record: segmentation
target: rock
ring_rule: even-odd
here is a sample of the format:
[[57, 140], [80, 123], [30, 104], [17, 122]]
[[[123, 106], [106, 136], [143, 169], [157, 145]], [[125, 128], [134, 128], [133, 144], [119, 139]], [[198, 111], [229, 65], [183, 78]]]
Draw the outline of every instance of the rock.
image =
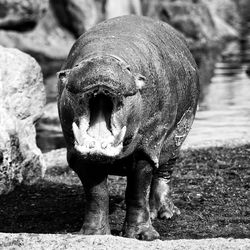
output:
[[45, 86], [47, 103], [56, 102], [57, 98], [57, 92], [58, 94], [57, 87], [57, 83], [58, 81], [57, 76], [56, 74], [52, 74], [44, 79], [44, 82]]
[[142, 9], [140, 0], [107, 0], [106, 3], [105, 7], [105, 11], [106, 19], [107, 19], [119, 16], [126, 15], [134, 14], [138, 15], [142, 15]]
[[232, 0], [202, 0], [203, 3], [207, 6], [211, 13], [211, 15], [218, 33], [221, 38], [224, 39], [234, 39], [239, 37], [238, 31], [240, 27], [240, 21], [241, 23], [239, 12], [239, 5], [238, 7], [236, 1]]
[[98, 15], [97, 9], [94, 0], [60, 0], [62, 1], [55, 0], [51, 0], [51, 5], [60, 23], [77, 37], [78, 37], [98, 22], [100, 18]]
[[44, 157], [46, 166], [46, 174], [52, 174], [50, 173], [58, 169], [61, 171], [59, 172], [65, 172], [65, 171], [69, 170], [68, 164], [66, 158], [66, 148], [61, 148], [63, 149], [52, 150], [46, 153], [44, 153]]
[[37, 128], [43, 130], [49, 130], [52, 132], [62, 132], [58, 114], [57, 104], [56, 102], [52, 102], [45, 105], [47, 106], [44, 107], [44, 111], [41, 117], [37, 123]]
[[0, 0], [0, 28], [16, 30], [25, 30], [34, 27], [36, 24], [44, 14], [46, 11], [48, 7], [48, 0], [43, 1], [37, 0]]
[[27, 32], [18, 32], [12, 31], [0, 30], [0, 45], [7, 47], [17, 48], [33, 56], [39, 63], [41, 65], [44, 76], [47, 76], [53, 74], [61, 68], [61, 64], [65, 59], [71, 47], [75, 40], [72, 34], [65, 29], [61, 27], [54, 15], [54, 13], [50, 7], [46, 14], [37, 25], [34, 30]]
[[45, 102], [45, 94], [40, 66], [37, 63], [33, 58], [15, 49], [8, 49], [0, 46], [0, 157], [0, 194], [7, 193], [12, 190], [17, 185], [21, 183], [28, 184], [32, 184], [44, 174], [45, 168], [44, 160], [41, 151], [37, 148], [35, 139], [36, 135], [34, 124], [41, 115]]
[[56, 149], [58, 148], [65, 147], [65, 144], [59, 119], [58, 114], [57, 106], [56, 102], [52, 102], [47, 104], [44, 109], [44, 112], [42, 116], [39, 120], [36, 125], [37, 137], [37, 144], [42, 151], [43, 152], [47, 152], [50, 150]]
[[211, 15], [207, 6], [200, 2], [187, 1], [182, 0], [172, 1], [168, 0], [166, 1], [153, 1], [149, 6], [147, 15], [159, 19], [168, 23], [184, 34], [188, 42], [191, 47], [202, 47], [211, 46], [216, 39], [217, 41], [217, 35], [214, 23]]

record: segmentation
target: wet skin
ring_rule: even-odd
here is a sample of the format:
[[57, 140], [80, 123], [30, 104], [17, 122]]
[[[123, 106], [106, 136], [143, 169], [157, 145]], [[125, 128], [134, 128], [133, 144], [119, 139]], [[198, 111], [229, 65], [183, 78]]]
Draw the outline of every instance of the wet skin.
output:
[[59, 79], [58, 88], [59, 93], [58, 102], [59, 115], [67, 147], [67, 156], [70, 167], [75, 170], [82, 182], [85, 192], [87, 201], [84, 215], [84, 222], [81, 230], [82, 234], [110, 234], [108, 218], [108, 199], [107, 178], [108, 174], [127, 175], [126, 204], [126, 216], [122, 234], [127, 237], [148, 240], [157, 239], [159, 235], [152, 226], [151, 220], [157, 217], [164, 219], [171, 218], [174, 213], [179, 214], [179, 210], [174, 205], [171, 199], [170, 183], [172, 170], [180, 148], [190, 129], [195, 115], [199, 90], [196, 64], [181, 35], [165, 23], [157, 22], [145, 17], [126, 16], [109, 20], [98, 25], [81, 36], [73, 46], [62, 69], [58, 74]]

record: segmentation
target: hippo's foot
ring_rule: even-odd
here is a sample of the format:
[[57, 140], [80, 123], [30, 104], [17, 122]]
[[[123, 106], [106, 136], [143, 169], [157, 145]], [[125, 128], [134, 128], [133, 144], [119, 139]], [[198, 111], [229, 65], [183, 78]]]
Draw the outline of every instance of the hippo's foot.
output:
[[175, 206], [172, 200], [170, 193], [170, 187], [169, 182], [171, 182], [167, 179], [161, 178], [155, 178], [153, 181], [151, 189], [150, 198], [150, 215], [151, 219], [155, 219], [157, 217], [160, 219], [169, 219], [175, 214], [179, 215], [180, 214], [180, 210]]
[[143, 223], [136, 225], [128, 225], [125, 223], [123, 230], [123, 236], [126, 237], [131, 238], [135, 238], [141, 240], [151, 241], [159, 238], [159, 234], [150, 223]]
[[150, 217], [150, 211], [148, 199], [150, 194], [150, 186], [151, 184], [153, 167], [147, 161], [142, 159], [136, 162], [136, 167], [130, 167], [127, 177], [126, 201], [126, 216], [123, 228], [123, 236], [143, 240], [153, 240], [159, 238], [159, 235], [152, 225]]
[[[111, 234], [109, 222], [108, 217], [108, 211], [102, 211], [106, 209], [105, 208], [104, 206], [103, 210], [94, 210], [88, 211], [85, 215], [84, 222], [82, 227], [79, 233], [81, 234], [88, 235], [104, 235]], [[88, 204], [92, 204], [90, 201]]]
[[83, 224], [83, 225], [79, 233], [79, 234], [90, 235], [104, 235], [111, 234], [109, 225], [105, 225], [100, 227], [98, 227], [95, 225]]

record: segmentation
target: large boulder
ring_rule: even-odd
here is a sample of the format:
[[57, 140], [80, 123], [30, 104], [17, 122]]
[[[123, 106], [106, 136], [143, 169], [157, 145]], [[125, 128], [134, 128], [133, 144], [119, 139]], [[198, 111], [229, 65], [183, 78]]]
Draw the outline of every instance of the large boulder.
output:
[[217, 39], [217, 35], [214, 23], [210, 12], [206, 5], [198, 1], [194, 2], [190, 0], [180, 0], [172, 1], [168, 0], [164, 1], [161, 0], [157, 1], [148, 2], [149, 6], [146, 14], [154, 18], [159, 19], [168, 23], [184, 34], [189, 43], [190, 47], [201, 47], [210, 46]]
[[7, 193], [12, 190], [17, 185], [21, 183], [28, 184], [32, 184], [44, 174], [45, 168], [44, 160], [41, 152], [36, 145], [36, 134], [34, 124], [41, 115], [45, 102], [45, 94], [41, 69], [37, 62], [31, 57], [16, 49], [8, 49], [0, 46], [0, 194]]
[[239, 10], [239, 6], [236, 0], [202, 0], [203, 3], [207, 6], [211, 13], [211, 15], [215, 25], [215, 27], [220, 37], [227, 40], [233, 38], [233, 39], [238, 37], [239, 35], [238, 31], [240, 27], [241, 17], [240, 19]]
[[42, 0], [44, 1], [38, 0], [0, 0], [0, 28], [18, 30], [25, 30], [35, 25], [45, 13], [48, 7], [48, 0]]
[[107, 19], [119, 16], [134, 14], [138, 15], [142, 15], [142, 11], [141, 2], [140, 0], [106, 0], [105, 9], [105, 15], [106, 19]]
[[60, 25], [59, 22], [55, 16], [52, 8], [49, 8], [45, 15], [33, 30], [26, 32], [20, 32], [5, 30], [0, 30], [0, 45], [7, 47], [17, 48], [29, 54], [35, 58], [41, 66], [45, 77], [46, 76], [53, 74], [61, 68], [61, 65], [67, 56], [68, 53], [75, 40], [74, 36]]
[[93, 26], [100, 20], [100, 16], [98, 14], [97, 8], [95, 3], [94, 0], [51, 0], [51, 5], [60, 23], [77, 37], [78, 37], [86, 31]]

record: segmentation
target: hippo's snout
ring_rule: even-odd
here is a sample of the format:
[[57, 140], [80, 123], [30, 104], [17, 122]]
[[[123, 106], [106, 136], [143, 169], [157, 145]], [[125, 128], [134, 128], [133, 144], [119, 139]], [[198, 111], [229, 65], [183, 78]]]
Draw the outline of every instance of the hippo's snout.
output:
[[120, 97], [116, 96], [114, 92], [110, 89], [106, 87], [100, 86], [97, 86], [90, 88], [85, 92], [79, 105], [84, 102], [85, 110], [85, 116], [80, 116], [77, 120], [73, 122], [72, 127], [73, 132], [75, 141], [75, 149], [83, 155], [87, 155], [92, 154], [105, 156], [112, 157], [119, 155], [122, 150], [123, 144], [123, 140], [125, 136], [126, 130], [126, 126], [122, 126], [119, 120], [116, 119], [116, 114], [122, 106], [122, 101]]

